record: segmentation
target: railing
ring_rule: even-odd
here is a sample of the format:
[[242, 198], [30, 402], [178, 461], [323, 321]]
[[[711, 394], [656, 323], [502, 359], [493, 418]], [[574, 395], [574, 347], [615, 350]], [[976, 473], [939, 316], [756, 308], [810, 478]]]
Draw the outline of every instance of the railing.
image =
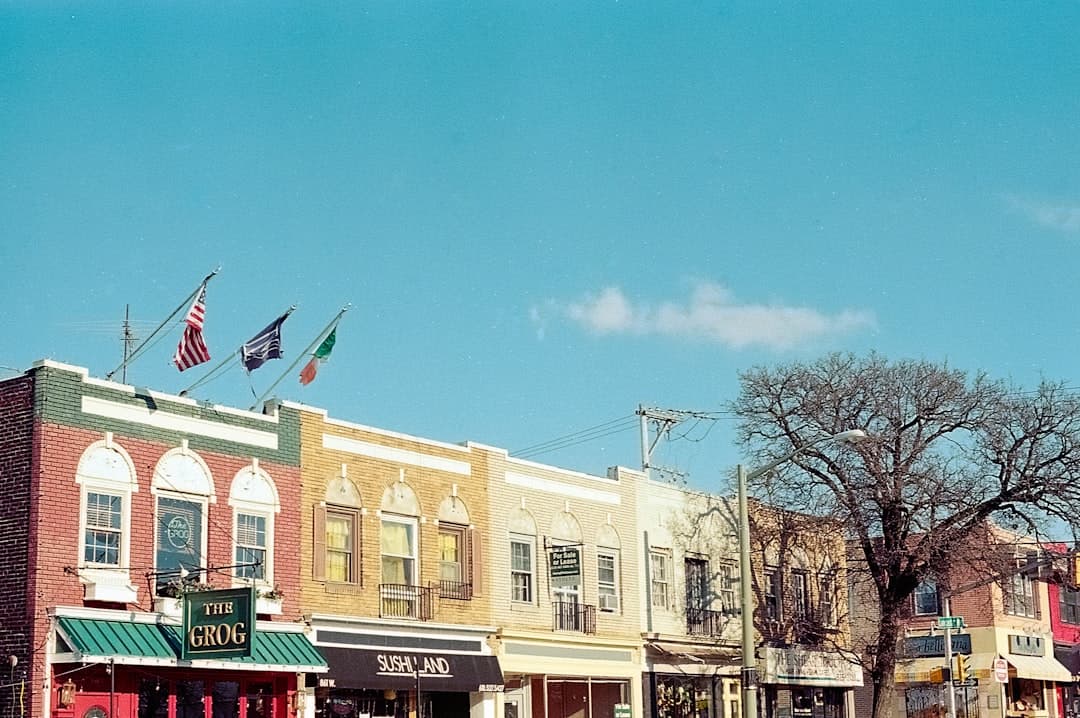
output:
[[455, 581], [439, 580], [436, 584], [439, 597], [445, 599], [467, 601], [471, 600], [473, 596], [472, 587], [471, 583]]
[[686, 612], [686, 631], [688, 635], [701, 636], [718, 636], [722, 635], [724, 628], [732, 619], [733, 612], [727, 612], [687, 607]]
[[587, 634], [596, 634], [596, 606], [569, 602], [553, 602], [553, 622], [554, 630], [575, 631]]
[[391, 618], [404, 618], [424, 621], [432, 619], [433, 592], [431, 588], [419, 586], [400, 584], [380, 584], [380, 616]]

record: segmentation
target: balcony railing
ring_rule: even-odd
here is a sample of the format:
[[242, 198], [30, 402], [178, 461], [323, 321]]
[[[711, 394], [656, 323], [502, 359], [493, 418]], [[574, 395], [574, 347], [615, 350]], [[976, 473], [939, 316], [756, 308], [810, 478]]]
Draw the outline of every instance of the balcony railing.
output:
[[587, 634], [596, 634], [596, 606], [569, 602], [553, 602], [553, 622], [554, 630], [575, 631]]
[[445, 599], [467, 601], [471, 600], [473, 596], [472, 587], [471, 583], [455, 581], [441, 580], [432, 585], [436, 588], [440, 598]]
[[401, 584], [380, 584], [380, 616], [390, 618], [401, 618], [425, 621], [432, 619], [433, 590], [429, 587]]
[[721, 636], [725, 626], [731, 622], [734, 612], [717, 611], [699, 608], [693, 608], [687, 607], [686, 612], [687, 625], [686, 629], [687, 635], [700, 636]]

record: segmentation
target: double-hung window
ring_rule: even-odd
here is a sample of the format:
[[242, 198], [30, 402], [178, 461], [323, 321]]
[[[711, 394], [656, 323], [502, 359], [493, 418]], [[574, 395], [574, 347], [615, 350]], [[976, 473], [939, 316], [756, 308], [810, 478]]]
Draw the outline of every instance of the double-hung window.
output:
[[767, 569], [765, 575], [765, 592], [764, 596], [765, 604], [765, 615], [769, 620], [778, 621], [782, 620], [783, 616], [782, 585], [779, 569]]
[[836, 574], [832, 571], [827, 571], [819, 575], [818, 609], [820, 622], [825, 626], [834, 628], [837, 624], [836, 603]]
[[240, 470], [233, 479], [230, 489], [229, 502], [234, 514], [234, 585], [254, 585], [266, 589], [273, 585], [273, 537], [274, 515], [281, 509], [275, 485], [269, 475], [253, 460], [251, 464]]
[[737, 614], [737, 594], [736, 587], [738, 583], [735, 564], [730, 562], [720, 562], [715, 565], [717, 574], [716, 583], [720, 609], [723, 615], [729, 616]]
[[670, 609], [672, 601], [671, 586], [672, 574], [671, 565], [672, 561], [670, 551], [651, 549], [649, 556], [651, 604], [654, 608]]
[[105, 441], [99, 441], [87, 448], [80, 460], [75, 477], [76, 484], [80, 486], [81, 516], [77, 551], [80, 575], [84, 579], [85, 599], [121, 603], [135, 602], [138, 589], [130, 582], [129, 559], [131, 536], [131, 497], [138, 489], [133, 463], [127, 453], [107, 433]]
[[357, 557], [358, 511], [327, 506], [325, 510], [325, 580], [340, 583], [357, 583], [359, 574]]
[[936, 581], [932, 578], [925, 578], [917, 586], [913, 594], [914, 608], [914, 614], [918, 616], [927, 615], [937, 615], [940, 610], [940, 605], [938, 587]]
[[1005, 614], [1034, 618], [1038, 618], [1037, 590], [1032, 576], [1028, 574], [1016, 573], [1003, 579], [1003, 588], [1004, 610]]
[[236, 576], [254, 581], [265, 581], [266, 577], [267, 545], [267, 517], [263, 515], [237, 512], [236, 517], [236, 539], [235, 552]]
[[618, 552], [612, 549], [597, 548], [597, 557], [598, 602], [600, 611], [611, 612], [617, 612], [619, 608], [618, 573], [619, 569]]
[[381, 549], [381, 615], [387, 617], [427, 619], [427, 607], [423, 602], [424, 594], [420, 589], [417, 578], [417, 523], [415, 518], [391, 516], [384, 514], [381, 523], [380, 545]]
[[86, 566], [120, 568], [120, 556], [122, 537], [122, 509], [124, 497], [120, 494], [95, 491], [87, 491], [86, 498], [84, 544], [83, 560]]
[[809, 595], [808, 574], [802, 570], [796, 570], [791, 572], [792, 588], [792, 605], [795, 618], [806, 618], [809, 613]]
[[1059, 591], [1060, 601], [1060, 610], [1061, 622], [1073, 625], [1080, 624], [1080, 589], [1065, 586], [1061, 586]]
[[517, 535], [510, 535], [511, 578], [512, 600], [518, 603], [534, 603], [535, 598], [534, 577], [535, 579], [534, 556], [535, 538], [531, 536]]

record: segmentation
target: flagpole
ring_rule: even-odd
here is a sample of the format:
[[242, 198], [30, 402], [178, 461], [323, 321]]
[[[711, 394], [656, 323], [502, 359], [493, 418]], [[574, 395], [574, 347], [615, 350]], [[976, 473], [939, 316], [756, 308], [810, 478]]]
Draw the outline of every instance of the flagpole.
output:
[[204, 278], [199, 284], [194, 291], [189, 294], [186, 299], [181, 302], [158, 327], [154, 329], [146, 339], [128, 355], [120, 365], [113, 370], [106, 374], [105, 378], [110, 379], [119, 371], [133, 362], [155, 337], [177, 314], [191, 303], [200, 289], [208, 283], [220, 270], [220, 265]]
[[[231, 362], [236, 358], [242, 356], [243, 352], [243, 344], [236, 351], [228, 356], [221, 362], [192, 384], [180, 392], [178, 396], [184, 396], [199, 386], [207, 382], [227, 364]], [[284, 313], [283, 317], [288, 317], [296, 308], [295, 303]]]
[[189, 386], [179, 392], [178, 396], [185, 396], [191, 391], [209, 381], [211, 377], [222, 369], [227, 364], [231, 362], [241, 354], [241, 350], [238, 349], [227, 357], [221, 362], [210, 370], [204, 375]]
[[344, 306], [328, 324], [307, 347], [271, 385], [262, 395], [257, 398], [249, 410], [254, 411], [259, 404], [268, 397], [275, 387], [290, 373], [295, 369], [298, 364], [314, 350], [337, 325], [346, 311], [352, 307], [351, 303]]

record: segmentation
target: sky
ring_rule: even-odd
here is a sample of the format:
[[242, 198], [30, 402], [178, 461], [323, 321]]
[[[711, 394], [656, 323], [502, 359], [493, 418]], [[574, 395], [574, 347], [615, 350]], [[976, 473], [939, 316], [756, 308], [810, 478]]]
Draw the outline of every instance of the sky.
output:
[[103, 378], [122, 361], [121, 323], [128, 306], [136, 335], [144, 338], [209, 275], [204, 334], [213, 360], [181, 373], [169, 362], [181, 332], [178, 317], [127, 371], [128, 383], [174, 394], [186, 389], [291, 305], [298, 307], [283, 326], [284, 356], [246, 375], [236, 360], [190, 396], [245, 409], [270, 388], [346, 304], [333, 353], [312, 384], [301, 387], [292, 369], [271, 395], [324, 408], [335, 418], [447, 442], [475, 441], [556, 466], [600, 475], [611, 465], [640, 465], [637, 406], [707, 413], [709, 420], [683, 422], [653, 458], [701, 489], [720, 485], [740, 458], [728, 405], [737, 396], [739, 372], [757, 366], [809, 361], [835, 351], [932, 360], [1032, 387], [1044, 378], [1080, 387], [1080, 281], [1080, 4], [1061, 2], [476, 2], [159, 3], [4, 2], [0, 11], [0, 379], [47, 358], [80, 366]]

